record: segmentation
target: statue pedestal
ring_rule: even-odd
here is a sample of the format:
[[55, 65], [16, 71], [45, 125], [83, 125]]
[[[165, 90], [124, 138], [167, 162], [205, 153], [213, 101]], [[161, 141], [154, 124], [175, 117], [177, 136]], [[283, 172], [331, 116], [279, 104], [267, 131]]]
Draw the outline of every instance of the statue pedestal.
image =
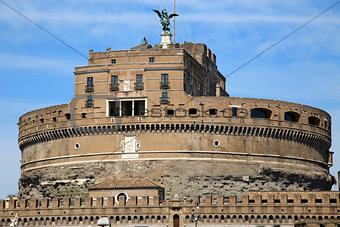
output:
[[161, 34], [161, 42], [162, 48], [168, 48], [168, 44], [169, 45], [172, 43], [171, 40], [172, 35], [171, 32], [163, 31]]

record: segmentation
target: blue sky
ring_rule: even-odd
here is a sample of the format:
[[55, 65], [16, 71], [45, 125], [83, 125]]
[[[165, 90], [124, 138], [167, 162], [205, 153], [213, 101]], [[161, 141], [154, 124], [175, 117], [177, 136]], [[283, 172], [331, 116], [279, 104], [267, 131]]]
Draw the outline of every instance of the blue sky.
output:
[[[16, 193], [18, 189], [17, 182], [20, 175], [20, 151], [17, 145], [18, 130], [16, 124], [19, 117], [27, 111], [52, 105], [66, 103], [72, 99], [74, 91], [74, 67], [88, 64], [85, 59], [36, 27], [0, 2], [0, 69], [2, 85], [0, 92], [0, 100], [2, 105], [0, 109], [0, 183], [0, 199], [11, 193]], [[340, 3], [329, 11], [239, 71], [227, 78], [227, 89], [231, 96], [277, 99], [309, 105], [323, 109], [332, 114], [332, 133], [333, 144], [331, 150], [335, 152], [334, 165], [330, 170], [334, 176], [340, 168], [340, 86]], [[195, 0], [177, 0], [177, 12], [180, 16], [176, 20], [176, 41], [181, 43], [187, 41], [204, 43], [216, 54], [219, 70], [226, 75], [337, 1], [331, 0], [211, 0], [207, 1]], [[86, 56], [90, 48], [96, 51], [105, 51], [108, 46], [113, 50], [130, 48], [139, 44], [145, 36], [152, 45], [160, 42], [161, 27], [157, 15], [151, 10], [167, 8], [172, 13], [173, 0], [61, 0], [57, 1], [35, 0], [2, 0], [61, 39]]]

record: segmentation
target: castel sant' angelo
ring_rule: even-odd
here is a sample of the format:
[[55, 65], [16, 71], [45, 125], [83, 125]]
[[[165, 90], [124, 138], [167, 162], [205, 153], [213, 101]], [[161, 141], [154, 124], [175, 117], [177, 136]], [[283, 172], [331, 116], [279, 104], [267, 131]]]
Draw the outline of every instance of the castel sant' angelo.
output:
[[96, 226], [99, 219], [103, 217], [112, 225], [123, 226], [223, 226], [227, 225], [278, 226], [308, 226], [335, 225], [340, 222], [340, 201], [339, 192], [330, 192], [334, 179], [328, 171], [332, 165], [331, 138], [331, 116], [319, 108], [284, 101], [231, 97], [225, 87], [226, 78], [218, 71], [215, 54], [204, 44], [187, 42], [180, 44], [171, 42], [171, 34], [167, 25], [168, 15], [163, 11], [159, 14], [163, 27], [161, 43], [153, 46], [145, 42], [128, 50], [115, 51], [109, 48], [104, 52], [89, 51], [88, 65], [75, 68], [75, 95], [69, 103], [31, 111], [21, 116], [19, 122], [19, 146], [22, 153], [18, 200], [0, 201], [0, 224], [8, 226], [15, 214], [17, 223], [23, 226], [44, 226], [55, 225]]

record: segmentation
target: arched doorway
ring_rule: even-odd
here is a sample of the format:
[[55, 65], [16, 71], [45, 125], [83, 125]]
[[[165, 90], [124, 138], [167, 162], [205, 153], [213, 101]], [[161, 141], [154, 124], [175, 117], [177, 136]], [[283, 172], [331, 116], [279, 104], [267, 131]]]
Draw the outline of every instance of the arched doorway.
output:
[[179, 227], [179, 215], [177, 214], [176, 213], [173, 217], [173, 227]]

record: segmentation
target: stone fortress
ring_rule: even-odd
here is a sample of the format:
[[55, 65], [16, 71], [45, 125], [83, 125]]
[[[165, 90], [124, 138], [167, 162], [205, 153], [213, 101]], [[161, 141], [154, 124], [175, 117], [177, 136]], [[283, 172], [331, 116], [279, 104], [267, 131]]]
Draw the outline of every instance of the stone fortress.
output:
[[8, 225], [15, 214], [19, 213], [18, 224], [24, 226], [44, 226], [55, 225], [94, 226], [101, 217], [106, 216], [112, 225], [127, 226], [206, 226], [210, 225], [251, 226], [314, 226], [340, 224], [340, 193], [329, 191], [334, 183], [334, 177], [330, 175], [329, 169], [332, 165], [331, 138], [331, 117], [327, 112], [313, 107], [282, 101], [248, 98], [230, 97], [225, 86], [226, 80], [217, 68], [216, 57], [205, 44], [188, 42], [180, 43], [162, 43], [158, 45], [143, 44], [127, 50], [113, 51], [109, 48], [104, 52], [89, 51], [88, 66], [75, 67], [75, 95], [69, 103], [31, 111], [20, 117], [18, 142], [22, 153], [19, 187], [19, 201], [10, 200], [6, 206], [5, 201], [0, 201], [0, 225]]

